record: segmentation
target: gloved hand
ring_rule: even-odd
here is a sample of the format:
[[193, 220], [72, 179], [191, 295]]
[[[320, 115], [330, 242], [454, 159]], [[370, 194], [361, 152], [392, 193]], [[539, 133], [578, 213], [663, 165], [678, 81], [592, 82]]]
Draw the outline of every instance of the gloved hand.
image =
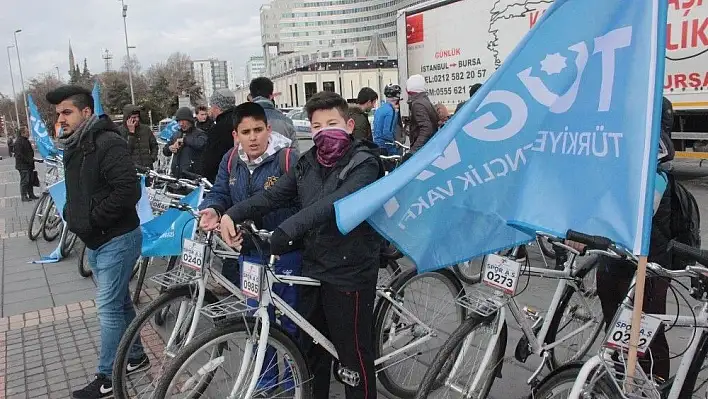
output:
[[276, 228], [273, 233], [270, 240], [270, 246], [271, 254], [276, 255], [281, 255], [292, 251], [296, 249], [295, 248], [293, 241], [282, 229]]

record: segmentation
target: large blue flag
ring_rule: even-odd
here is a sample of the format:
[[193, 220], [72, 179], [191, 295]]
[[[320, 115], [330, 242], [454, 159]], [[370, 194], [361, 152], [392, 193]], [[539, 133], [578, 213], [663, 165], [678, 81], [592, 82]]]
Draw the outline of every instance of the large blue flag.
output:
[[639, 254], [647, 254], [657, 155], [665, 40], [667, 2], [663, 0], [556, 0], [502, 65], [467, 104], [419, 152], [390, 175], [334, 204], [339, 228], [344, 234], [366, 220], [416, 262], [420, 271], [436, 269], [533, 239], [533, 230], [562, 234], [569, 229], [608, 237]]
[[167, 124], [160, 132], [158, 136], [161, 140], [169, 141], [179, 129], [179, 125], [178, 122], [173, 120], [173, 121]]
[[98, 116], [100, 116], [104, 114], [100, 98], [100, 87], [98, 81], [95, 81], [94, 84], [92, 92], [92, 96], [94, 101], [94, 113]]
[[31, 130], [32, 137], [33, 137], [38, 150], [43, 158], [47, 158], [49, 156], [56, 156], [59, 152], [49, 136], [48, 131], [30, 94], [28, 96], [28, 101], [30, 114]]
[[[174, 256], [179, 256], [181, 252], [183, 239], [192, 237], [195, 229], [195, 217], [190, 213], [171, 208], [159, 216], [141, 226], [143, 234], [142, 252], [142, 256], [147, 257]], [[188, 195], [183, 198], [180, 202], [189, 205], [196, 210], [202, 198], [202, 188], [197, 188]]]

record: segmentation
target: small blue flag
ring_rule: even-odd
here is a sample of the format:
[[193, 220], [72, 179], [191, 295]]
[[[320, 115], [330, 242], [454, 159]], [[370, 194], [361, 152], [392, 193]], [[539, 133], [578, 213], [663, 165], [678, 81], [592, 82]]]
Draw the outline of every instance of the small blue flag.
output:
[[[192, 237], [196, 227], [194, 216], [190, 213], [170, 208], [159, 216], [141, 226], [143, 232], [142, 257], [180, 256], [182, 248], [183, 239]], [[188, 195], [181, 199], [181, 203], [189, 205], [196, 210], [202, 199], [202, 188], [197, 188]]]
[[[65, 181], [62, 180], [53, 184], [47, 188], [54, 203], [60, 218], [63, 220], [63, 212], [66, 202], [66, 188]], [[51, 254], [36, 261], [31, 262], [37, 264], [57, 263], [63, 258], [61, 254], [61, 243], [59, 242], [58, 246]]]
[[100, 86], [98, 81], [95, 81], [94, 84], [92, 92], [92, 96], [94, 101], [94, 113], [98, 116], [100, 116], [104, 114], [104, 113], [101, 102], [100, 96], [101, 92], [100, 91]]
[[55, 156], [60, 153], [49, 136], [48, 131], [30, 94], [28, 96], [28, 101], [30, 114], [31, 132], [38, 150], [43, 158], [46, 158], [50, 156]]
[[144, 175], [141, 179], [141, 196], [139, 201], [137, 205], [137, 211], [140, 221], [141, 225], [155, 219], [153, 214], [147, 189], [145, 182], [145, 178]]
[[629, 1], [605, 0], [556, 0], [490, 79], [436, 135], [407, 162], [382, 179], [335, 203], [337, 223], [343, 234], [349, 232], [365, 220], [415, 261], [419, 270], [433, 270], [532, 240], [536, 230], [563, 235], [569, 229], [607, 237], [640, 255], [648, 252], [657, 159], [665, 44], [667, 2], [663, 0]]
[[173, 120], [173, 121], [167, 124], [160, 132], [158, 136], [161, 139], [169, 142], [177, 131], [179, 130], [179, 126], [178, 122]]

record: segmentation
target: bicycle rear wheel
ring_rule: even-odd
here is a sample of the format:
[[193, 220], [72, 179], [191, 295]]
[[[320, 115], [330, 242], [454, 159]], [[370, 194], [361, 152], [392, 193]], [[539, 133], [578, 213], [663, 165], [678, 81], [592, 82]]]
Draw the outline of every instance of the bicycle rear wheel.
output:
[[67, 225], [64, 223], [62, 223], [62, 231], [60, 245], [60, 251], [62, 258], [68, 257], [73, 249], [77, 240], [77, 236], [73, 232], [69, 231]]
[[[239, 372], [245, 366], [245, 382], [237, 387], [235, 397], [244, 397], [246, 389], [253, 378], [257, 378], [256, 389], [252, 397], [261, 398], [295, 398], [304, 399], [312, 397], [312, 382], [308, 367], [300, 350], [293, 340], [275, 324], [271, 325], [268, 338], [268, 351], [261, 370], [255, 370], [255, 348], [253, 343], [256, 320], [249, 317], [244, 317], [230, 320], [211, 330], [193, 341], [178, 353], [167, 367], [155, 390], [155, 397], [164, 398], [182, 397], [197, 398], [203, 397], [208, 398], [227, 397], [234, 387]], [[249, 350], [253, 350], [253, 356], [245, 356]]]
[[59, 215], [57, 210], [56, 205], [51, 197], [49, 197], [49, 205], [47, 206], [45, 214], [43, 216], [43, 236], [45, 240], [49, 242], [53, 241], [61, 234], [62, 228], [62, 221]]
[[384, 363], [377, 366], [377, 376], [383, 387], [396, 397], [403, 398], [412, 398], [417, 390], [422, 377], [426, 372], [435, 354], [448, 337], [465, 319], [466, 309], [456, 303], [456, 299], [464, 292], [462, 285], [452, 272], [446, 269], [418, 274], [414, 268], [403, 273], [394, 281], [386, 292], [386, 299], [380, 298], [374, 314], [375, 338], [374, 353], [376, 359], [404, 347], [427, 334], [426, 328], [418, 323], [409, 315], [393, 306], [392, 301], [400, 304], [426, 326], [434, 329], [434, 335], [424, 343], [408, 348], [402, 353]]
[[[435, 357], [428, 371], [423, 378], [415, 398], [420, 399], [432, 397], [437, 398], [458, 398], [462, 397], [483, 399], [487, 397], [495, 379], [502, 365], [507, 337], [507, 327], [505, 322], [500, 327], [497, 313], [485, 318], [473, 314], [458, 327], [447, 340]], [[493, 348], [486, 367], [482, 367], [482, 361], [493, 337], [497, 331], [497, 327], [501, 329], [498, 340]], [[474, 391], [469, 392], [478, 373], [482, 373]]]
[[[572, 367], [564, 368], [553, 372], [546, 377], [537, 388], [533, 396], [534, 398], [545, 399], [567, 399], [577, 378], [582, 365], [578, 365]], [[607, 399], [621, 397], [613, 388], [612, 382], [605, 377], [598, 380], [592, 388], [592, 398]]]
[[28, 237], [31, 241], [35, 241], [43, 231], [44, 221], [44, 214], [46, 213], [47, 203], [50, 197], [48, 193], [43, 193], [40, 198], [37, 202], [32, 213], [32, 215], [29, 221], [28, 232]]
[[78, 268], [79, 274], [83, 277], [90, 277], [92, 274], [92, 269], [91, 269], [88, 261], [87, 248], [85, 244], [81, 242], [79, 247]]

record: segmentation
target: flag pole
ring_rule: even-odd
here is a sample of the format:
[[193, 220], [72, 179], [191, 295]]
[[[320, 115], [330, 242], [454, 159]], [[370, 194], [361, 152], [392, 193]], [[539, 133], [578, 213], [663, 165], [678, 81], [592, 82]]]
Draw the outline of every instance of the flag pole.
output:
[[[647, 263], [647, 256], [641, 256], [638, 260], [637, 272], [635, 282], [634, 305], [632, 315], [630, 334], [627, 370], [627, 383], [630, 383], [635, 375], [636, 367], [638, 358], [637, 353], [639, 339], [641, 327], [641, 317], [643, 308]], [[629, 390], [629, 386], [625, 386], [625, 390]]]

